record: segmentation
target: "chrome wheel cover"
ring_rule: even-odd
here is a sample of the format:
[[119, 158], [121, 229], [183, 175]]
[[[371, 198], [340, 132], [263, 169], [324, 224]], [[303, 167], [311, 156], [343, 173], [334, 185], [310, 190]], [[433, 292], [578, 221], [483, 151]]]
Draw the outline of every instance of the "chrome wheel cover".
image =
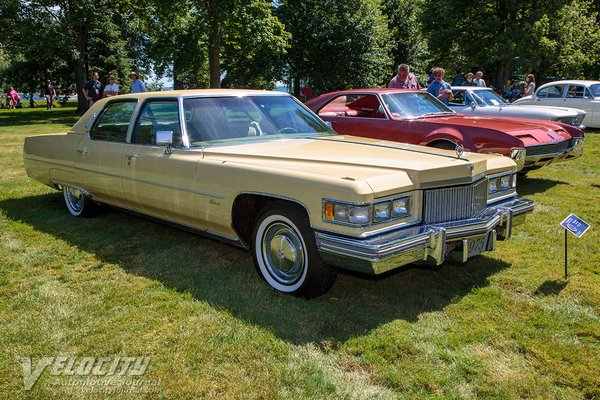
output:
[[271, 277], [279, 283], [286, 286], [291, 286], [298, 282], [303, 276], [306, 261], [305, 254], [301, 239], [294, 229], [282, 222], [275, 222], [266, 228], [262, 237], [262, 257], [267, 270]]
[[75, 213], [79, 213], [83, 210], [84, 204], [84, 197], [83, 193], [79, 190], [74, 188], [69, 187], [65, 187], [65, 199], [68, 203], [69, 208], [71, 208]]

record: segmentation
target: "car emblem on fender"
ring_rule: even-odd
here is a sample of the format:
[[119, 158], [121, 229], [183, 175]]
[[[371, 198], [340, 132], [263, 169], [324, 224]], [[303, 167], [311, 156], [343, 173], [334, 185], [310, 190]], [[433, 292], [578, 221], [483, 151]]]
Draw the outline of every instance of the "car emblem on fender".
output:
[[460, 145], [457, 145], [455, 148], [455, 152], [456, 152], [458, 159], [459, 157], [460, 159], [464, 152], [464, 147]]

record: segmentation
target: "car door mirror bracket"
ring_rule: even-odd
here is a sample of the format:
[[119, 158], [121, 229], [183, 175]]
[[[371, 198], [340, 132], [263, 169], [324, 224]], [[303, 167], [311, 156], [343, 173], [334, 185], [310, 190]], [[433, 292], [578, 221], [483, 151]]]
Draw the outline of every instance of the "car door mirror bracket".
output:
[[165, 150], [164, 153], [167, 154], [171, 154], [173, 151], [173, 145], [172, 147], [173, 139], [173, 131], [157, 131], [156, 134], [156, 144], [160, 146], [165, 146]]

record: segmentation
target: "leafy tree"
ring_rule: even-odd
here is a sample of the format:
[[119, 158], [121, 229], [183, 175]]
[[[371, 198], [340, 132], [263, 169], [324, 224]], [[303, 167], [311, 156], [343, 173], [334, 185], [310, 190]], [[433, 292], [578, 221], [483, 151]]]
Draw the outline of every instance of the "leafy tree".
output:
[[[81, 90], [89, 75], [90, 69], [97, 69], [104, 75], [111, 72], [124, 77], [131, 63], [128, 57], [128, 48], [136, 49], [133, 39], [142, 37], [135, 34], [134, 23], [136, 19], [133, 6], [128, 0], [35, 0], [27, 1], [3, 0], [1, 7], [2, 35], [9, 40], [9, 51], [15, 61], [21, 59], [28, 68], [27, 72], [32, 78], [39, 81], [40, 76], [70, 76], [67, 82], [73, 83], [77, 91], [79, 104], [78, 111], [83, 112], [88, 106]], [[141, 11], [136, 6], [135, 11]]]
[[555, 17], [549, 27], [546, 39], [547, 46], [552, 52], [543, 60], [547, 61], [542, 64], [542, 70], [547, 71], [546, 75], [561, 76], [575, 79], [580, 78], [599, 78], [600, 52], [600, 27], [598, 10], [592, 1], [580, 0], [574, 0], [558, 10]]
[[288, 61], [289, 75], [294, 82], [294, 94], [299, 95], [299, 80], [306, 81], [315, 91], [322, 92], [345, 88], [377, 86], [383, 84], [390, 76], [391, 55], [392, 44], [387, 19], [382, 13], [382, 6], [380, 0], [349, 0], [342, 2], [335, 0], [282, 0], [278, 12], [288, 31], [292, 33], [292, 45], [289, 51]]
[[[598, 25], [591, 23], [594, 17], [590, 12], [590, 2], [583, 0], [568, 1], [560, 0], [535, 0], [524, 2], [513, 0], [487, 0], [483, 2], [467, 2], [460, 0], [425, 0], [422, 16], [424, 29], [427, 34], [432, 63], [443, 66], [447, 69], [464, 68], [471, 70], [476, 68], [485, 71], [489, 83], [499, 86], [515, 71], [521, 74], [532, 72], [541, 77], [561, 73], [557, 67], [574, 48], [582, 53], [570, 61], [570, 70], [577, 63], [579, 67], [585, 58], [592, 60], [597, 59], [593, 53], [594, 47], [586, 43], [586, 37], [594, 37]], [[565, 35], [574, 42], [563, 46], [564, 39], [561, 35]], [[585, 13], [576, 18], [577, 11]]]
[[384, 0], [384, 12], [387, 16], [389, 21], [388, 29], [392, 35], [392, 55], [394, 64], [390, 66], [390, 78], [396, 73], [398, 64], [405, 63], [411, 65], [411, 71], [423, 77], [428, 75], [426, 69], [429, 55], [426, 41], [422, 31], [422, 26], [420, 20], [420, 13], [423, 6], [424, 0]]
[[223, 39], [223, 68], [227, 73], [223, 83], [227, 86], [273, 89], [275, 81], [282, 78], [286, 52], [290, 35], [285, 31], [284, 26], [277, 17], [272, 16], [270, 3], [263, 1], [254, 1], [242, 7], [236, 7], [231, 16], [225, 23]]
[[270, 2], [259, 0], [228, 0], [220, 2], [209, 0], [155, 0], [157, 16], [152, 29], [154, 41], [151, 47], [151, 53], [156, 59], [159, 71], [173, 75], [175, 88], [200, 87], [220, 87], [225, 76], [224, 84], [228, 86], [269, 88], [282, 76], [283, 55], [287, 46], [288, 36], [279, 20], [272, 14]]

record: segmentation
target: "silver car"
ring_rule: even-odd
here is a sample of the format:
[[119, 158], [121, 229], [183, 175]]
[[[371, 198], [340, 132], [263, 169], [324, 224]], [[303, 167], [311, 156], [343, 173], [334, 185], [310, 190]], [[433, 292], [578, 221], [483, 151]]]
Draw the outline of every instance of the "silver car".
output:
[[585, 111], [587, 113], [582, 123], [587, 127], [596, 128], [600, 128], [600, 81], [582, 80], [563, 80], [549, 83], [540, 86], [532, 96], [525, 97], [516, 101], [515, 104], [522, 105], [549, 106], [571, 107]]
[[555, 107], [535, 105], [527, 105], [517, 102], [513, 103], [509, 103], [490, 88], [461, 86], [452, 87], [454, 99], [449, 103], [450, 108], [459, 113], [469, 116], [487, 116], [521, 118], [526, 118], [546, 120], [561, 122], [583, 128], [582, 122], [586, 116], [586, 112], [575, 108], [563, 107]]

